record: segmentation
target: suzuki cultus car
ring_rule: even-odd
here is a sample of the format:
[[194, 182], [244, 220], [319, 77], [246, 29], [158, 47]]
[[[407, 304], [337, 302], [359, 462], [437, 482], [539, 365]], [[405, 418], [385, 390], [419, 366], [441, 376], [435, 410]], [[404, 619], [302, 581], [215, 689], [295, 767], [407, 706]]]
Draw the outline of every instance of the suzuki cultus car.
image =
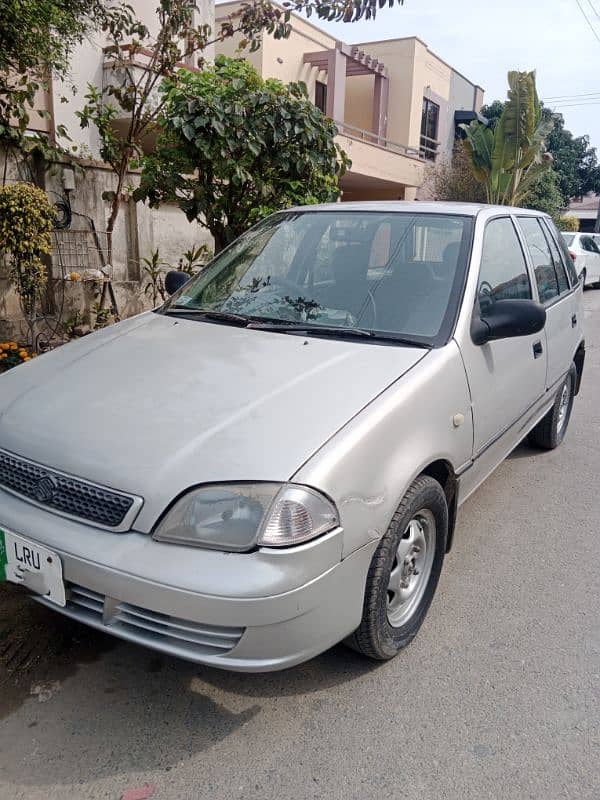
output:
[[221, 252], [199, 276], [178, 288], [162, 307], [94, 333], [6, 373], [0, 379], [0, 525], [5, 575], [46, 606], [105, 632], [193, 661], [234, 670], [275, 670], [299, 663], [343, 640], [372, 659], [389, 659], [412, 640], [426, 617], [455, 531], [457, 509], [523, 438], [542, 448], [555, 448], [565, 435], [584, 364], [582, 288], [567, 248], [548, 216], [519, 209], [459, 204], [398, 202], [333, 204], [287, 210], [267, 218]]

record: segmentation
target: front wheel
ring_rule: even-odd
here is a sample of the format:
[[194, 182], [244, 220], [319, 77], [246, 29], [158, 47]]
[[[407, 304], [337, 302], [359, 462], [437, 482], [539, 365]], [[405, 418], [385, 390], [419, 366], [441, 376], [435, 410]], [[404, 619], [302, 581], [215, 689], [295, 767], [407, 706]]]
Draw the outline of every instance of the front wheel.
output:
[[424, 620], [436, 590], [445, 554], [448, 526], [448, 509], [445, 495], [439, 483], [429, 476], [421, 476], [413, 482], [398, 508], [373, 557], [367, 578], [362, 619], [359, 627], [347, 641], [352, 648], [373, 659], [384, 660], [392, 658], [415, 637]]
[[576, 368], [573, 363], [568, 373], [556, 396], [553, 406], [529, 434], [530, 443], [540, 448], [549, 450], [557, 447], [564, 438], [569, 422], [573, 405], [576, 380]]

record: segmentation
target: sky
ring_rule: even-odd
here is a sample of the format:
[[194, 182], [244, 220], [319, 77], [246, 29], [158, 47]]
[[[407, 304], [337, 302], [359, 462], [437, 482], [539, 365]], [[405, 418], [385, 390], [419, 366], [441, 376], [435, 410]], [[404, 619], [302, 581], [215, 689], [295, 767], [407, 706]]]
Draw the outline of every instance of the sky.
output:
[[[566, 127], [577, 136], [587, 134], [600, 155], [600, 0], [422, 0], [404, 0], [404, 5], [378, 9], [376, 20], [349, 24], [316, 22], [320, 26], [348, 44], [416, 35], [427, 43], [431, 50], [472, 81], [485, 88], [485, 102], [506, 98], [506, 75], [509, 69], [536, 70], [538, 90], [541, 98], [561, 98], [545, 103], [564, 115]], [[597, 38], [585, 19], [581, 9], [586, 13]]]

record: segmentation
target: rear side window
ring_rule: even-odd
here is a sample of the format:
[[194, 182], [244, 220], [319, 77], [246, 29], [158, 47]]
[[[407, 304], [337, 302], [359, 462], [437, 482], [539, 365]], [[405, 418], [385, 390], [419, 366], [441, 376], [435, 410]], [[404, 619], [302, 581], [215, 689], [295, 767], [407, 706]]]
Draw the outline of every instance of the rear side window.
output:
[[560, 294], [561, 293], [568, 291], [570, 287], [566, 272], [556, 243], [554, 239], [551, 235], [547, 227], [540, 221], [549, 246], [555, 270], [557, 276]]
[[531, 217], [519, 217], [519, 223], [524, 234], [527, 247], [529, 251], [534, 269], [535, 276], [540, 302], [544, 304], [550, 304], [560, 293], [559, 283], [548, 243], [537, 218]]
[[545, 219], [543, 223], [550, 232], [551, 237], [556, 243], [562, 257], [562, 262], [569, 279], [571, 287], [577, 286], [579, 280], [576, 269], [567, 245], [574, 243], [575, 235], [573, 234], [564, 235], [559, 233], [555, 227], [550, 221]]
[[491, 220], [485, 227], [478, 287], [478, 296], [481, 315], [485, 317], [497, 300], [510, 299], [531, 299], [532, 295], [524, 255], [515, 228], [510, 218], [504, 217]]

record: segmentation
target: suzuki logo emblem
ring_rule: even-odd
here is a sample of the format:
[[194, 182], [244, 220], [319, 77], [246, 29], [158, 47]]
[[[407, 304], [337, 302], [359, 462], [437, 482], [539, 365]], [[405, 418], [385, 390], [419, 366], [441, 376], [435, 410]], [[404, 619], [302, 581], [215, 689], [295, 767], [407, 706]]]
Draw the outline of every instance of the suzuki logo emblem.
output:
[[44, 476], [35, 483], [33, 489], [33, 493], [36, 500], [41, 503], [47, 503], [51, 501], [55, 493], [57, 486], [56, 482], [51, 476]]

